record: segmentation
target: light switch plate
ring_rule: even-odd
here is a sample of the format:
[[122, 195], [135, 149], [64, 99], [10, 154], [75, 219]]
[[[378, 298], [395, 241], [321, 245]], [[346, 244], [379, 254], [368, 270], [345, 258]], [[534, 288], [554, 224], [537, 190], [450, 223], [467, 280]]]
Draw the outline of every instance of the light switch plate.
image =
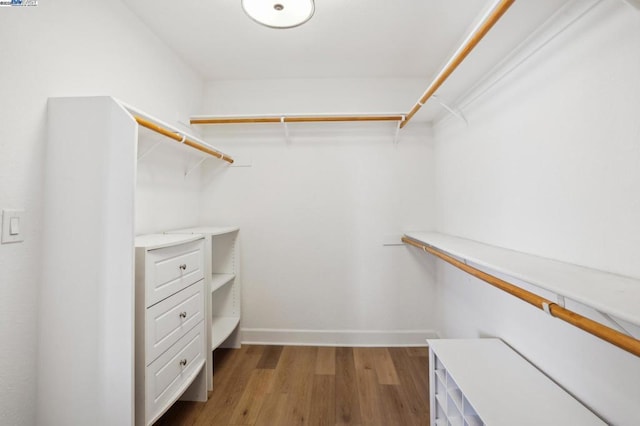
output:
[[[11, 243], [15, 243], [24, 241], [24, 209], [3, 209], [2, 214], [2, 233], [1, 240], [2, 244]], [[18, 232], [12, 235], [11, 228], [11, 224], [12, 220], [14, 224], [13, 230]]]

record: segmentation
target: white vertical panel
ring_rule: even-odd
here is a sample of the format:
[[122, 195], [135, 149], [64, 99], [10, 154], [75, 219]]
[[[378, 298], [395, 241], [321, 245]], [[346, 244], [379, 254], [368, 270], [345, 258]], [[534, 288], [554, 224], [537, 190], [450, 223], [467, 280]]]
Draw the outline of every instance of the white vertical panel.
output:
[[124, 425], [132, 423], [133, 415], [133, 203], [135, 184], [135, 153], [136, 123], [110, 97], [91, 98], [59, 98], [49, 100], [49, 118], [45, 181], [45, 209], [43, 255], [43, 277], [40, 311], [38, 410], [40, 423], [50, 425]]

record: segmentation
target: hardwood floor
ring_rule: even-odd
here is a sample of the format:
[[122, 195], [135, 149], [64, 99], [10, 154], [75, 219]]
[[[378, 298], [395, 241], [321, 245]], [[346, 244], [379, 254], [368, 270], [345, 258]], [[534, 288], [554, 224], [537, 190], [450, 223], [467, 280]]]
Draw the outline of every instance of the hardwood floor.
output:
[[214, 389], [206, 403], [178, 401], [155, 425], [242, 425], [275, 426], [310, 425], [353, 426], [425, 426], [429, 424], [428, 393], [428, 348], [366, 348], [271, 346], [244, 346], [240, 349], [218, 349], [214, 355]]

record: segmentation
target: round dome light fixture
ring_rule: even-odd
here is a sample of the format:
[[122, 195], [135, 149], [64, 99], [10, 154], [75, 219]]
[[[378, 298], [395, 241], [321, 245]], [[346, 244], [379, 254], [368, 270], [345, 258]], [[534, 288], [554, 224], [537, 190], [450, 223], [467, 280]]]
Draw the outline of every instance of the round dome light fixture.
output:
[[250, 18], [258, 23], [271, 28], [283, 29], [296, 27], [305, 23], [313, 16], [315, 9], [314, 0], [241, 0], [243, 10]]

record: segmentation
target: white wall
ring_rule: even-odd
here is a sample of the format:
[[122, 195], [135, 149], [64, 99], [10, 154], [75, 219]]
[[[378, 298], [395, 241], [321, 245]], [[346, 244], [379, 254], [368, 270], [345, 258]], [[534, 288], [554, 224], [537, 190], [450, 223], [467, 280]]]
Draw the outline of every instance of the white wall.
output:
[[[433, 284], [425, 277], [433, 274], [431, 261], [402, 247], [384, 247], [385, 235], [395, 235], [397, 241], [407, 229], [430, 229], [433, 224], [433, 167], [430, 128], [416, 121], [403, 130], [398, 146], [393, 145], [395, 126], [389, 123], [290, 124], [291, 144], [286, 143], [281, 125], [206, 127], [206, 140], [237, 155], [239, 165], [251, 163], [251, 167], [233, 167], [224, 172], [209, 170], [205, 174], [221, 173], [218, 179], [205, 178], [201, 223], [238, 224], [241, 228], [243, 272], [243, 340], [249, 341], [336, 344], [393, 344], [411, 342], [421, 344], [434, 326]], [[269, 80], [265, 81], [232, 81], [209, 83], [205, 90], [204, 112], [214, 114], [341, 113], [403, 111], [413, 103], [425, 82], [398, 80]]]
[[[137, 235], [161, 232], [171, 229], [178, 229], [192, 226], [197, 223], [201, 202], [201, 177], [197, 165], [204, 155], [188, 147], [181, 146], [172, 140], [144, 129], [140, 129], [138, 145], [139, 149], [137, 167], [135, 230]], [[220, 160], [212, 159], [218, 166], [222, 165]]]
[[[440, 231], [534, 254], [633, 276], [640, 277], [639, 249], [640, 241], [640, 119], [640, 53], [640, 12], [621, 2], [610, 0], [603, 3], [467, 110], [468, 128], [453, 120], [446, 120], [435, 128], [437, 227]], [[640, 424], [637, 402], [640, 398], [640, 362], [638, 358], [567, 325], [445, 265], [438, 264], [439, 330], [444, 337], [498, 336], [511, 345], [613, 425]]]
[[25, 243], [0, 246], [0, 406], [0, 425], [31, 425], [36, 423], [36, 390], [37, 386], [36, 351], [48, 349], [37, 347], [37, 334], [42, 208], [42, 169], [44, 160], [46, 109], [47, 98], [53, 96], [109, 94], [135, 105], [168, 121], [200, 110], [201, 80], [136, 19], [120, 1], [40, 1], [39, 7], [19, 8], [1, 8], [0, 13], [0, 56], [2, 63], [0, 86], [0, 111], [3, 119], [0, 128], [0, 208], [26, 208]]

